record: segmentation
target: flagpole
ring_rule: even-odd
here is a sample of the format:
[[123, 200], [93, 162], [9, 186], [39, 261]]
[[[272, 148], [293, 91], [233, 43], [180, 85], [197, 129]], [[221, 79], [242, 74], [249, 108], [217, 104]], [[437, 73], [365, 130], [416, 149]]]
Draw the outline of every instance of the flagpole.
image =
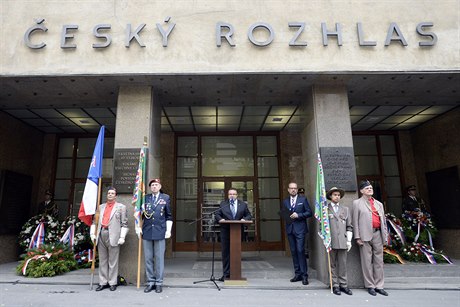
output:
[[332, 282], [331, 265], [330, 255], [330, 251], [326, 248], [328, 259], [328, 268], [329, 272], [330, 286], [331, 293], [333, 293], [332, 287], [333, 288]]
[[[99, 210], [99, 206], [101, 197], [102, 181], [102, 177], [99, 177], [98, 182], [98, 194], [96, 204], [96, 210], [94, 219], [95, 226], [96, 232], [98, 228], [99, 217], [100, 213]], [[95, 266], [97, 251], [97, 247], [96, 242], [93, 242], [93, 256], [91, 268], [91, 272], [90, 289], [91, 291], [93, 288], [93, 283], [95, 270]]]
[[[140, 276], [141, 260], [142, 244], [142, 240], [141, 236], [139, 236], [138, 243], [138, 259], [137, 276], [137, 289], [141, 288], [140, 287]], [[143, 223], [142, 218], [139, 223], [139, 226], [142, 230], [142, 225]]]

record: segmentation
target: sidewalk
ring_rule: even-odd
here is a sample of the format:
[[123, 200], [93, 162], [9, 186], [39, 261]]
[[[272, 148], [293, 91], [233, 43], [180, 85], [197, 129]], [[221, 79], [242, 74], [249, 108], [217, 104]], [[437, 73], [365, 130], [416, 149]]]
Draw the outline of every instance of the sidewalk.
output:
[[[385, 289], [393, 290], [426, 290], [460, 290], [460, 260], [453, 260], [454, 265], [442, 264], [434, 265], [423, 263], [402, 265], [398, 264], [388, 264], [384, 265], [385, 273]], [[253, 257], [243, 258], [242, 267], [243, 274], [248, 280], [248, 286], [226, 286], [221, 282], [217, 282], [221, 288], [231, 288], [277, 290], [327, 289], [327, 285], [316, 279], [316, 273], [313, 269], [309, 268], [309, 286], [304, 286], [300, 283], [292, 283], [288, 281], [292, 276], [292, 263], [290, 257], [275, 255], [264, 257]], [[178, 256], [174, 258], [166, 259], [165, 268], [165, 287], [178, 288], [203, 288], [216, 287], [210, 280], [212, 263], [210, 258], [202, 258]], [[29, 278], [15, 274], [15, 269], [17, 262], [0, 265], [0, 284], [32, 284], [55, 285], [88, 285], [90, 280], [90, 269], [85, 269], [74, 271], [58, 276], [47, 278]], [[221, 276], [221, 265], [218, 259], [215, 264], [215, 275], [216, 279]], [[98, 278], [96, 269], [94, 283], [97, 284]], [[206, 280], [205, 282], [194, 284], [194, 281]], [[134, 286], [136, 281], [128, 281], [130, 285]]]

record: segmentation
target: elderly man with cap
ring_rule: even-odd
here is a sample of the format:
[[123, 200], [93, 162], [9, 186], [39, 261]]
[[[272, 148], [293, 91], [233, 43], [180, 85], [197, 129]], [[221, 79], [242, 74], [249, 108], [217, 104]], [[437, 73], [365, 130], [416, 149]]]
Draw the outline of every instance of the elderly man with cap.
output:
[[90, 236], [92, 240], [97, 245], [99, 257], [99, 285], [95, 291], [100, 291], [109, 288], [111, 292], [117, 290], [118, 278], [118, 268], [120, 245], [124, 244], [126, 235], [128, 232], [128, 222], [126, 206], [116, 201], [117, 193], [115, 187], [109, 187], [107, 193], [107, 202], [100, 205], [100, 212], [97, 227], [94, 219], [90, 229]]
[[402, 206], [403, 211], [416, 211], [425, 210], [425, 206], [424, 201], [420, 198], [416, 197], [416, 187], [415, 185], [411, 185], [406, 188], [407, 194], [405, 198], [403, 199]]
[[371, 183], [367, 180], [361, 182], [359, 186], [362, 197], [353, 201], [353, 225], [354, 237], [359, 247], [360, 252], [361, 264], [364, 279], [364, 283], [370, 295], [374, 296], [378, 293], [385, 296], [389, 294], [383, 289], [384, 283], [383, 256], [383, 246], [386, 244], [388, 235], [386, 226], [386, 222], [383, 204], [377, 200], [373, 198], [373, 188]]
[[331, 247], [332, 249], [330, 253], [331, 261], [331, 272], [333, 287], [333, 293], [340, 296], [342, 291], [348, 295], [352, 295], [352, 291], [348, 288], [347, 281], [347, 270], [346, 266], [347, 260], [347, 252], [351, 249], [352, 231], [353, 227], [351, 221], [352, 217], [348, 208], [340, 204], [340, 200], [345, 194], [344, 190], [333, 186], [326, 194], [327, 199], [331, 201], [328, 205], [331, 239]]
[[172, 218], [172, 213], [170, 205], [170, 196], [160, 192], [162, 186], [159, 178], [150, 180], [149, 185], [152, 193], [145, 196], [145, 203], [142, 212], [142, 229], [136, 225], [136, 233], [140, 239], [142, 235], [144, 250], [145, 265], [146, 271], [147, 285], [143, 292], [148, 293], [155, 289], [156, 294], [162, 292], [164, 272], [164, 259], [166, 244], [165, 239], [171, 238], [171, 232], [173, 223]]

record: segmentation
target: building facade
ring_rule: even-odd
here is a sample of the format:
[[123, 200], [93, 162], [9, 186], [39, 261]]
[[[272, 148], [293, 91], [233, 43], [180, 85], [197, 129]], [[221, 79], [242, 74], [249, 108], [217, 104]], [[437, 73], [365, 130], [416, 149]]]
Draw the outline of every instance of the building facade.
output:
[[[415, 184], [437, 218], [440, 247], [453, 257], [460, 256], [460, 247], [446, 243], [459, 232], [459, 203], [452, 200], [458, 191], [460, 95], [458, 91], [460, 76], [459, 1], [349, 2], [263, 1], [178, 1], [170, 2], [132, 1], [19, 1], [2, 1], [0, 59], [0, 165], [3, 187], [21, 185], [10, 182], [27, 182], [26, 204], [19, 220], [33, 215], [45, 189], [52, 188], [62, 217], [78, 212], [96, 135], [100, 125], [106, 125], [103, 184], [119, 186], [121, 202], [131, 204], [133, 159], [146, 137], [149, 148], [149, 178], [161, 177], [164, 190], [173, 197], [174, 231], [167, 253], [210, 251], [212, 211], [224, 197], [229, 187], [236, 187], [251, 209], [256, 222], [246, 230], [244, 246], [245, 251], [287, 251], [283, 225], [278, 214], [280, 201], [287, 195], [288, 182], [294, 181], [304, 188], [313, 208], [316, 179], [317, 153], [321, 152], [325, 165], [327, 188], [338, 185], [347, 189], [346, 204], [358, 196], [356, 181], [370, 179], [376, 188], [376, 197], [384, 202], [388, 212], [401, 214], [401, 201], [407, 185]], [[309, 237], [310, 263], [323, 281], [327, 275], [325, 252], [316, 234], [318, 225], [312, 217]], [[15, 260], [15, 234], [4, 228], [0, 236], [2, 249], [1, 262]], [[121, 270], [129, 277], [135, 274], [127, 252], [136, 242], [132, 231], [121, 255]], [[6, 200], [7, 189], [3, 188], [1, 211], [6, 213], [12, 202]], [[358, 268], [357, 251], [352, 249], [351, 268]], [[361, 285], [360, 276], [355, 275], [352, 284]], [[5, 219], [19, 218], [5, 213]]]

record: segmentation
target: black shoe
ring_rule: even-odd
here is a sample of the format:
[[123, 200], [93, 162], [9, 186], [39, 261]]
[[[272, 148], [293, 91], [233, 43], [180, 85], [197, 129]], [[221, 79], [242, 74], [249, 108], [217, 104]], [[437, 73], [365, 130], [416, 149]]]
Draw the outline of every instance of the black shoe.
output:
[[384, 289], [380, 289], [376, 288], [375, 291], [376, 292], [382, 295], [387, 296], [388, 296], [388, 294]]
[[110, 286], [106, 284], [107, 285], [100, 285], [94, 290], [97, 291], [101, 291], [105, 289], [110, 287]]
[[352, 295], [353, 294], [351, 290], [352, 289], [350, 289], [347, 287], [341, 287], [338, 289], [348, 295]]
[[155, 285], [149, 285], [144, 289], [144, 293], [148, 293], [155, 289]]
[[116, 291], [117, 287], [116, 285], [111, 285], [110, 287], [110, 291]]
[[304, 285], [308, 285], [309, 283], [308, 279], [309, 278], [306, 277], [302, 278], [302, 284]]
[[290, 278], [290, 282], [293, 282], [302, 281], [302, 277], [297, 275], [295, 276], [291, 279]]
[[368, 293], [373, 296], [376, 296], [376, 292], [374, 288], [368, 288]]
[[230, 279], [230, 276], [223, 276], [225, 275], [222, 276], [217, 280], [223, 282], [226, 280]]
[[155, 292], [157, 293], [161, 293], [162, 291], [162, 285], [157, 285], [159, 286], [156, 286]]
[[341, 295], [341, 291], [340, 291], [339, 287], [333, 287], [333, 293], [336, 295]]

